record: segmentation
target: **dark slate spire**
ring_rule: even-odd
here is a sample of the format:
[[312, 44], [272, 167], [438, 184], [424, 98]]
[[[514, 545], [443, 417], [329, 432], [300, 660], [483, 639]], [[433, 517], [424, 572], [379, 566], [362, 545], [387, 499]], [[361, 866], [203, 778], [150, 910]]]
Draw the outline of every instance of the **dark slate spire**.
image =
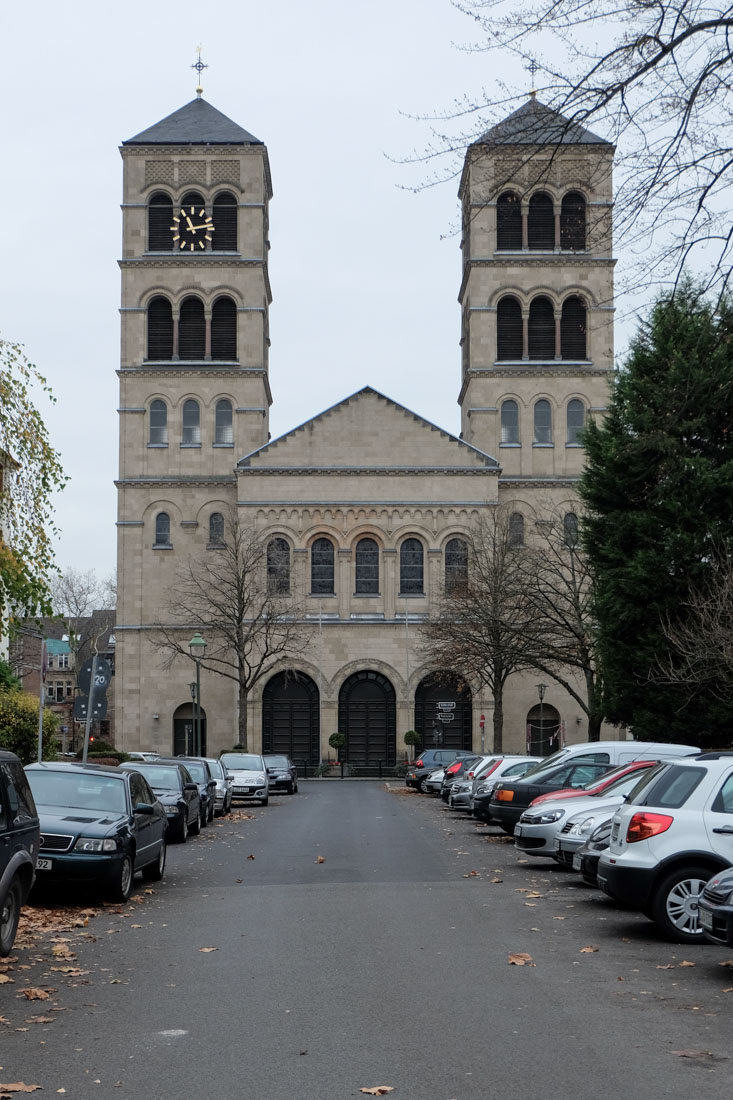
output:
[[170, 145], [209, 144], [240, 145], [262, 145], [263, 143], [200, 97], [197, 97], [159, 122], [124, 142], [123, 145]]
[[562, 145], [583, 144], [610, 145], [607, 141], [543, 104], [532, 95], [528, 101], [506, 118], [493, 127], [473, 143], [477, 145], [490, 144], [525, 145]]

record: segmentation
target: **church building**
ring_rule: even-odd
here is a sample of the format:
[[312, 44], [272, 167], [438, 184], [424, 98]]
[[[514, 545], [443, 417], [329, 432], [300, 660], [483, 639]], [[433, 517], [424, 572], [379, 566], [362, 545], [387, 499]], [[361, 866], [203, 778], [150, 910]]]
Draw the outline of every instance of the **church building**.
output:
[[[423, 744], [491, 750], [492, 698], [480, 684], [434, 677], [421, 652], [418, 631], [447, 579], [466, 571], [468, 539], [474, 523], [500, 504], [510, 516], [512, 535], [520, 545], [538, 507], [549, 504], [576, 523], [575, 487], [585, 458], [578, 436], [588, 419], [604, 414], [613, 359], [612, 145], [540, 104], [534, 97], [468, 148], [459, 193], [462, 206], [460, 438], [368, 386], [351, 395], [335, 394], [332, 407], [276, 439], [270, 439], [271, 369], [269, 326], [268, 225], [272, 186], [266, 145], [200, 96], [123, 143], [123, 226], [118, 507], [117, 747], [182, 753], [190, 743], [192, 663], [180, 658], [166, 672], [151, 641], [181, 561], [215, 552], [228, 513], [261, 535], [286, 584], [301, 593], [312, 631], [306, 649], [257, 685], [248, 702], [249, 746], [313, 765], [332, 754], [327, 739], [336, 730], [347, 736], [346, 757], [355, 765], [389, 767], [405, 755], [404, 732], [416, 729]], [[544, 751], [549, 729], [574, 742], [586, 739], [588, 726], [576, 701], [551, 679], [540, 701], [536, 674], [513, 676], [505, 692], [504, 751]], [[215, 754], [237, 741], [237, 684], [203, 668], [200, 693], [206, 751]], [[277, 354], [272, 359], [272, 387], [277, 388]]]

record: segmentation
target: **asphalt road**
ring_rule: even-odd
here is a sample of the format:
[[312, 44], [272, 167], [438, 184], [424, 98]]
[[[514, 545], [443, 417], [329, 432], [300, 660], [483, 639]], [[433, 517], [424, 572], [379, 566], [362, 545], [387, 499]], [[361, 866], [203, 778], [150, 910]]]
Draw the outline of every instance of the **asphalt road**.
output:
[[[65, 1091], [66, 1100], [218, 1097], [266, 1100], [346, 1100], [378, 1085], [392, 1086], [394, 1100], [584, 1099], [599, 1094], [606, 1100], [729, 1098], [733, 1084], [733, 962], [731, 953], [713, 946], [684, 948], [661, 942], [643, 916], [623, 912], [544, 861], [519, 863], [511, 841], [399, 786], [334, 780], [302, 783], [298, 796], [275, 798], [249, 820], [221, 820], [184, 846], [170, 846], [167, 878], [149, 894], [137, 879], [134, 902], [91, 917], [88, 927], [23, 941], [0, 992], [0, 1082], [39, 1084], [45, 1097]], [[529, 952], [535, 965], [509, 965], [510, 953]], [[23, 988], [50, 991], [47, 1000], [28, 1001]]]

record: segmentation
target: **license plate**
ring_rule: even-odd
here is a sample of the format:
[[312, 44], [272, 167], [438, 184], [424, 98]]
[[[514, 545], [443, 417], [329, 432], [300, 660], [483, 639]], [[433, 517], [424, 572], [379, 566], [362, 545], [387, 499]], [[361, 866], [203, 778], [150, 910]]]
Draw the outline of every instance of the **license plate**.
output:
[[234, 787], [234, 793], [244, 794], [248, 793], [249, 789], [250, 788], [244, 787]]
[[522, 827], [518, 824], [516, 824], [514, 830], [514, 836], [518, 837], [522, 835]]
[[582, 857], [578, 852], [573, 855], [572, 865], [574, 870], [579, 871], [582, 869]]
[[698, 921], [700, 926], [705, 929], [712, 931], [713, 927], [713, 915], [704, 909], [700, 908], [698, 910]]
[[52, 860], [43, 858], [38, 858], [36, 862], [36, 869], [41, 870], [51, 870], [53, 865]]

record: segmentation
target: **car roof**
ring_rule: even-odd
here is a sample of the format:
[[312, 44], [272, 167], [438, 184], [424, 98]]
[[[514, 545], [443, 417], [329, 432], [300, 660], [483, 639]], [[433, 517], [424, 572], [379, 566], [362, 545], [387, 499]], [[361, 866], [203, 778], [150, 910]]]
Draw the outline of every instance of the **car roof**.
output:
[[121, 771], [119, 766], [109, 766], [93, 764], [58, 762], [36, 762], [26, 766], [25, 771], [52, 771], [82, 773], [104, 774], [115, 776], [121, 776]]

